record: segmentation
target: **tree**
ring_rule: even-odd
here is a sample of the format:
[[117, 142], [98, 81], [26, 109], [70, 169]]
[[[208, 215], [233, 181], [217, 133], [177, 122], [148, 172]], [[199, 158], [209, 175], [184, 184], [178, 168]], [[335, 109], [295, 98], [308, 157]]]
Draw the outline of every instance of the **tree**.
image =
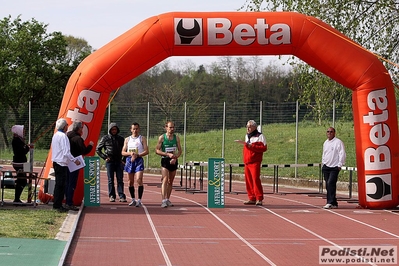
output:
[[66, 50], [67, 54], [66, 55], [65, 62], [67, 63], [74, 68], [81, 62], [85, 58], [93, 52], [93, 51], [92, 47], [88, 44], [86, 40], [81, 38], [77, 38], [70, 35], [66, 35], [65, 38], [67, 45]]
[[5, 132], [10, 132], [9, 128], [15, 123], [28, 125], [28, 105], [30, 101], [33, 109], [40, 110], [40, 115], [32, 117], [32, 136], [37, 136], [55, 120], [54, 111], [59, 108], [68, 79], [77, 65], [89, 52], [90, 48], [79, 45], [81, 54], [74, 52], [74, 40], [79, 40], [70, 36], [66, 38], [59, 32], [47, 33], [47, 25], [32, 19], [28, 21], [22, 21], [19, 16], [13, 21], [10, 16], [0, 20], [0, 106], [12, 112], [12, 117], [2, 120], [2, 129], [5, 146], [10, 147]]
[[[247, 0], [244, 5], [243, 9], [254, 11], [268, 10], [269, 11], [296, 11], [311, 16], [316, 17], [329, 24], [384, 60], [383, 62], [387, 68], [396, 83], [399, 81], [398, 76], [399, 70], [397, 66], [391, 62], [399, 62], [399, 21], [399, 2], [394, 0], [379, 1], [375, 0], [371, 1], [359, 0], [329, 1], [301, 0]], [[294, 61], [296, 66], [295, 84], [302, 89], [299, 95], [300, 101], [310, 105], [312, 100], [317, 100], [321, 102], [331, 101], [331, 95], [326, 94], [320, 95], [320, 89], [326, 89], [330, 91], [334, 91], [334, 96], [338, 98], [345, 98], [349, 101], [349, 95], [343, 87], [317, 71], [304, 63]], [[324, 106], [316, 104], [314, 109], [319, 115], [326, 111], [321, 109]]]

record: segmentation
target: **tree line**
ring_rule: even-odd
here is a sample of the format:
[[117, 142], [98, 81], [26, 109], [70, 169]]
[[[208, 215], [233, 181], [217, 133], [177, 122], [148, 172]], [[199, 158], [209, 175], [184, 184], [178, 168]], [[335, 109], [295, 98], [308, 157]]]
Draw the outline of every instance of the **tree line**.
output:
[[[347, 103], [351, 101], [351, 92], [342, 86], [296, 58], [292, 57], [282, 63], [290, 67], [273, 64], [264, 65], [262, 57], [220, 57], [216, 63], [197, 66], [190, 61], [173, 68], [167, 60], [162, 62], [123, 86], [116, 95], [113, 106], [117, 108], [118, 104], [129, 104], [142, 103], [149, 102], [155, 104], [162, 114], [161, 120], [173, 119], [172, 115], [181, 103], [188, 102], [197, 107], [191, 111], [196, 122], [206, 124], [206, 119], [217, 119], [215, 112], [210, 112], [210, 103], [224, 102], [230, 105], [245, 103], [247, 112], [251, 112], [254, 104], [260, 101], [278, 103], [298, 100], [311, 110], [316, 122], [321, 123], [333, 101]], [[83, 59], [95, 50], [83, 39], [64, 35], [60, 32], [47, 32], [47, 25], [34, 19], [23, 21], [18, 17], [14, 19], [9, 16], [0, 20], [0, 106], [0, 143], [7, 149], [10, 145], [11, 136], [10, 129], [13, 124], [22, 124], [27, 126], [29, 105], [39, 110], [40, 115], [32, 116], [32, 139], [50, 138], [67, 82], [72, 73]], [[329, 2], [306, 0], [302, 1], [274, 0], [246, 0], [241, 9], [249, 11], [294, 11], [319, 18], [345, 34], [367, 49], [385, 59], [384, 63], [396, 84], [398, 80], [398, 67], [390, 62], [399, 62], [399, 4], [396, 0], [378, 1], [354, 1], [350, 0]]]

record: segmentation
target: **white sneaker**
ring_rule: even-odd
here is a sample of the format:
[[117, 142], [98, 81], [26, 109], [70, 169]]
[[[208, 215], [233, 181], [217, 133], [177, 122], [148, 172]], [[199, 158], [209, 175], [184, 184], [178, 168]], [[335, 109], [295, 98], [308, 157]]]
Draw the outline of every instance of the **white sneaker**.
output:
[[168, 201], [167, 199], [166, 203], [168, 207], [170, 206], [174, 206], [169, 199]]
[[333, 207], [333, 205], [331, 204], [327, 204], [322, 208], [327, 209], [332, 209]]
[[136, 204], [137, 204], [135, 200], [132, 200], [130, 204], [129, 202], [129, 206], [136, 206]]
[[134, 206], [138, 207], [142, 207], [142, 205], [141, 201], [137, 201], [136, 205]]
[[163, 201], [161, 205], [161, 208], [165, 208], [168, 207], [167, 202], [165, 201]]

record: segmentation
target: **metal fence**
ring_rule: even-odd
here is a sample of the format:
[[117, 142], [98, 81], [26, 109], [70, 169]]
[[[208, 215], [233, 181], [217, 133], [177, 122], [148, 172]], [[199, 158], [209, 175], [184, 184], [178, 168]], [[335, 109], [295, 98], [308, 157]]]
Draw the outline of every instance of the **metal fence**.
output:
[[[175, 131], [181, 134], [200, 133], [215, 130], [225, 130], [245, 127], [248, 120], [253, 119], [261, 126], [276, 123], [285, 123], [297, 128], [302, 124], [307, 122], [316, 124], [318, 120], [311, 107], [301, 105], [297, 102], [273, 103], [259, 101], [252, 103], [229, 104], [228, 102], [221, 103], [199, 104], [182, 103], [169, 106], [166, 110], [162, 105], [147, 103], [136, 103], [131, 105], [111, 104], [105, 115], [100, 136], [107, 133], [109, 122], [118, 122], [122, 136], [130, 135], [130, 127], [132, 122], [138, 122], [141, 126], [141, 134], [150, 137], [158, 135], [164, 131], [164, 123], [169, 120], [175, 121]], [[0, 149], [6, 149], [12, 138], [11, 130], [12, 125], [19, 124], [25, 125], [27, 136], [32, 142], [36, 142], [36, 147], [45, 149], [49, 147], [56, 119], [58, 114], [58, 110], [42, 110], [32, 105], [30, 112], [18, 119], [11, 111], [0, 110], [3, 115], [1, 124]], [[352, 121], [351, 112], [345, 111], [351, 108], [351, 103], [340, 103], [341, 108], [335, 108], [333, 103], [323, 118], [323, 125], [334, 125], [335, 121], [341, 120]]]
[[[341, 121], [352, 121], [351, 103], [329, 103], [330, 108], [326, 109], [322, 118], [316, 116], [317, 112], [313, 112], [311, 105], [306, 106], [296, 102], [274, 103], [258, 101], [260, 102], [232, 104], [227, 102], [221, 103], [195, 104], [183, 103], [164, 106], [159, 104], [145, 103], [136, 103], [129, 105], [123, 105], [114, 101], [108, 108], [104, 118], [100, 137], [108, 132], [108, 123], [117, 122], [121, 130], [120, 135], [127, 136], [131, 134], [130, 129], [132, 122], [140, 122], [141, 134], [150, 138], [158, 136], [164, 132], [164, 125], [167, 120], [175, 121], [175, 130], [181, 137], [183, 152], [181, 164], [187, 161], [185, 150], [186, 149], [185, 140], [190, 134], [214, 131], [220, 131], [220, 137], [216, 138], [221, 142], [215, 147], [217, 156], [225, 157], [225, 131], [231, 129], [244, 128], [248, 120], [253, 119], [264, 129], [273, 124], [285, 124], [287, 129], [289, 136], [290, 141], [295, 143], [294, 150], [286, 151], [294, 155], [291, 160], [282, 162], [266, 162], [271, 163], [295, 164], [300, 163], [316, 163], [320, 161], [298, 161], [298, 158], [306, 158], [306, 154], [298, 154], [298, 142], [306, 138], [311, 138], [313, 136], [301, 135], [301, 127], [311, 126], [320, 127], [320, 132], [324, 132], [325, 128]], [[3, 134], [0, 139], [0, 159], [2, 159], [2, 151], [10, 147], [11, 137], [11, 126], [15, 124], [24, 124], [27, 130], [27, 141], [35, 143], [35, 149], [49, 149], [56, 119], [58, 115], [58, 110], [41, 110], [32, 106], [26, 117], [16, 119], [12, 112], [0, 109], [4, 118], [1, 123], [1, 129]], [[339, 135], [346, 134], [350, 135], [345, 144], [350, 149], [346, 151], [354, 154], [355, 150], [353, 128], [345, 129], [351, 132], [343, 132], [339, 129]], [[297, 176], [297, 171], [295, 167], [295, 173], [289, 172], [289, 176]], [[235, 160], [228, 163], [241, 163]], [[191, 158], [188, 160], [200, 160], [197, 158]], [[242, 131], [242, 138], [246, 132]], [[266, 139], [268, 134], [266, 129]]]

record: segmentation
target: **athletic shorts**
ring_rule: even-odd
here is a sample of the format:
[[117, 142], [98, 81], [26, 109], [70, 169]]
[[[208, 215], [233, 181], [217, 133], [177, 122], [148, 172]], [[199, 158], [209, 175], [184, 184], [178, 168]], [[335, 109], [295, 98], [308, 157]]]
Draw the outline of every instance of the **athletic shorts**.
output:
[[161, 165], [164, 169], [165, 168], [170, 171], [174, 171], [177, 170], [178, 166], [178, 162], [177, 159], [175, 164], [170, 164], [171, 158], [167, 157], [163, 157], [161, 160]]
[[136, 173], [142, 171], [144, 171], [144, 161], [142, 157], [140, 157], [136, 158], [132, 163], [131, 158], [131, 156], [128, 156], [126, 159], [126, 163], [124, 169], [127, 173]]

